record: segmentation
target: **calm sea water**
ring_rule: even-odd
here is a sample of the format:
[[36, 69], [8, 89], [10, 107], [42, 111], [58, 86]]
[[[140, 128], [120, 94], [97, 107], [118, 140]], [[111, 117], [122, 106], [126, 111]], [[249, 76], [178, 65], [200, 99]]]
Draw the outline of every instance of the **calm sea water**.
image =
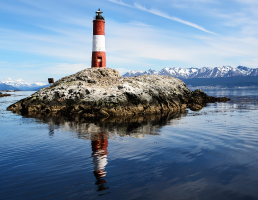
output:
[[25, 117], [6, 111], [7, 106], [31, 94], [31, 92], [16, 92], [10, 97], [0, 98], [0, 199], [118, 199], [215, 199], [242, 199], [246, 200], [258, 199], [258, 125], [257, 121], [258, 113], [258, 88], [244, 88], [240, 89], [204, 89], [206, 93], [213, 96], [226, 96], [231, 98], [231, 102], [209, 104], [199, 112], [188, 111], [188, 113], [166, 116], [152, 116], [145, 118], [117, 119], [106, 121], [84, 121], [80, 119], [69, 120], [64, 118], [43, 117], [31, 118]]

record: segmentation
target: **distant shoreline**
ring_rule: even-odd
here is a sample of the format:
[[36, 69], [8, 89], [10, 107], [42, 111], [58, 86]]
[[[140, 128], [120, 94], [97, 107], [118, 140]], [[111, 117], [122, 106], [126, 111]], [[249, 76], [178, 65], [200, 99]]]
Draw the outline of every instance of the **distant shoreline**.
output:
[[250, 76], [246, 77], [242, 77], [236, 76], [238, 77], [232, 77], [214, 78], [202, 78], [184, 79], [180, 79], [185, 82], [187, 86], [192, 87], [212, 87], [229, 88], [248, 87], [258, 87], [258, 80], [257, 76], [251, 77]]

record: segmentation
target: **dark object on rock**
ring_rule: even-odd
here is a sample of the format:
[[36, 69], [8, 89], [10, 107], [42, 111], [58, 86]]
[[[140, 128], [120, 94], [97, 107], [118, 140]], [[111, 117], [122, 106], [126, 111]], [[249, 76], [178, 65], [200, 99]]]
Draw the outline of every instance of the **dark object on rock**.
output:
[[54, 79], [52, 78], [48, 78], [49, 85], [50, 84], [54, 84]]
[[200, 110], [207, 103], [211, 103], [217, 101], [228, 101], [228, 98], [217, 98], [208, 96], [200, 90], [192, 91], [188, 89], [185, 83], [178, 79], [168, 76], [153, 75], [149, 76], [145, 75], [137, 77], [121, 77], [117, 71], [109, 68], [91, 68], [79, 72], [73, 75], [62, 78], [49, 87], [42, 89], [28, 97], [8, 107], [7, 110], [15, 112], [19, 112], [30, 115], [41, 114], [59, 114], [69, 116], [81, 116], [85, 118], [99, 117], [132, 116], [137, 115], [158, 114], [168, 112], [181, 113], [188, 107], [193, 110]]
[[0, 97], [11, 96], [10, 94], [2, 94], [0, 91]]

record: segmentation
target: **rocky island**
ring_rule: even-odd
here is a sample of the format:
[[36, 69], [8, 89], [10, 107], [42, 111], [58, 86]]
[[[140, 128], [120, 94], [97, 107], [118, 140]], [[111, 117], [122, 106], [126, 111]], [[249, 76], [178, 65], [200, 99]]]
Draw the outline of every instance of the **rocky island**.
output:
[[0, 92], [0, 97], [11, 96], [10, 94], [4, 94]]
[[120, 76], [119, 72], [113, 69], [107, 68], [89, 68], [72, 75], [60, 79], [51, 86], [40, 90], [30, 96], [15, 103], [8, 107], [7, 110], [18, 113], [31, 115], [40, 114], [49, 114], [71, 116], [79, 116], [87, 118], [98, 117], [107, 117], [128, 116], [154, 114], [158, 114], [166, 112], [170, 112], [179, 113], [184, 111], [187, 107], [193, 110], [199, 110], [204, 107], [206, 103], [212, 103], [218, 101], [223, 102], [231, 100], [225, 97], [219, 98], [212, 97], [207, 95], [201, 90], [192, 91], [188, 89], [185, 83], [179, 79], [168, 76], [154, 75], [145, 75], [137, 77], [124, 77]]

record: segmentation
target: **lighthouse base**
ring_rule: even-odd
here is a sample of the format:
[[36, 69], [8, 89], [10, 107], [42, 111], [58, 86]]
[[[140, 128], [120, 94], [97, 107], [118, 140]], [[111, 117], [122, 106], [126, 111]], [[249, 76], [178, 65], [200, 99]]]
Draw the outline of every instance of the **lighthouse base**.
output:
[[104, 52], [92, 52], [92, 63], [91, 67], [93, 68], [97, 67], [106, 68], [106, 53]]

